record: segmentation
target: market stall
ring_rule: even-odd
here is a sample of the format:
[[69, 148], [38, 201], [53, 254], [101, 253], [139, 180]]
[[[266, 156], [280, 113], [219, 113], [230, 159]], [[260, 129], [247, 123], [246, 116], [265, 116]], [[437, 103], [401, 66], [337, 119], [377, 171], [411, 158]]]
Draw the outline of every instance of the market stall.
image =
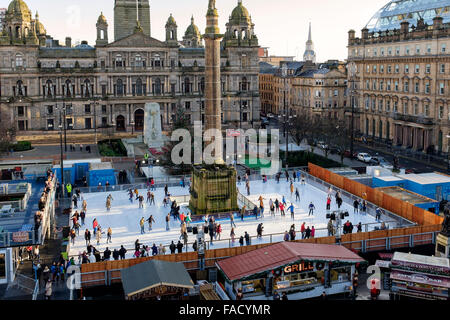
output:
[[366, 261], [343, 246], [288, 242], [282, 242], [223, 260], [216, 263], [219, 271], [219, 280], [224, 286], [226, 291], [231, 298], [236, 299], [237, 292], [242, 291], [245, 300], [257, 300], [272, 299], [272, 295], [276, 291], [280, 294], [286, 292], [290, 300], [297, 300], [318, 297], [325, 291], [327, 295], [350, 293], [356, 265]]
[[391, 295], [394, 299], [398, 299], [407, 297], [412, 298], [428, 300], [449, 300], [450, 284], [450, 270], [449, 259], [445, 258], [432, 257], [407, 253], [395, 252], [391, 264], [391, 270], [390, 277], [392, 281]]
[[152, 300], [156, 299], [169, 300], [177, 300], [182, 299], [187, 296], [189, 290], [195, 287], [187, 271], [182, 263], [178, 263], [155, 260], [150, 260], [145, 262], [135, 265], [126, 269], [121, 270], [122, 285], [124, 290], [125, 299], [130, 300]]

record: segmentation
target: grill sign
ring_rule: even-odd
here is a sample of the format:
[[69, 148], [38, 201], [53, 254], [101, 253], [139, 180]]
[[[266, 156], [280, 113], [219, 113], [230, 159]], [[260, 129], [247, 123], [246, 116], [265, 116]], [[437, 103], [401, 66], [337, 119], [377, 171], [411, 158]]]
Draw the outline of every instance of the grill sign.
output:
[[302, 262], [298, 264], [289, 265], [284, 268], [284, 273], [287, 274], [295, 272], [312, 271], [314, 270], [314, 264], [311, 262]]

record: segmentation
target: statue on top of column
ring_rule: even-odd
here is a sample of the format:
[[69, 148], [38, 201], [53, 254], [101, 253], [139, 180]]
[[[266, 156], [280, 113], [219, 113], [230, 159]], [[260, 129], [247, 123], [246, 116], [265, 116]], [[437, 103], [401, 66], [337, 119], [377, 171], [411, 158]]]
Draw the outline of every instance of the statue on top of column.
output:
[[214, 10], [216, 8], [215, 5], [215, 0], [209, 0], [209, 9]]

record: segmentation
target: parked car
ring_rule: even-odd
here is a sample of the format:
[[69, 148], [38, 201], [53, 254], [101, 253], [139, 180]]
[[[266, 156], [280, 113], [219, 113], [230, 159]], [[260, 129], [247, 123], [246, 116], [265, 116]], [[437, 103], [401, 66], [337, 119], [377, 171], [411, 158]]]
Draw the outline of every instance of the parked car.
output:
[[391, 164], [382, 157], [376, 156], [374, 157], [372, 157], [370, 161], [371, 164], [378, 165], [384, 168], [391, 169], [393, 169], [393, 165]]
[[263, 117], [261, 117], [261, 123], [264, 125], [269, 125], [269, 120], [267, 118]]
[[317, 144], [318, 147], [324, 150], [328, 149], [328, 145], [326, 145], [323, 141], [319, 141]]
[[329, 150], [330, 153], [333, 154], [340, 154], [341, 150], [341, 148], [340, 147], [336, 145], [332, 145]]
[[370, 155], [366, 153], [360, 153], [357, 155], [357, 159], [360, 161], [367, 163], [369, 163], [371, 160], [372, 159]]

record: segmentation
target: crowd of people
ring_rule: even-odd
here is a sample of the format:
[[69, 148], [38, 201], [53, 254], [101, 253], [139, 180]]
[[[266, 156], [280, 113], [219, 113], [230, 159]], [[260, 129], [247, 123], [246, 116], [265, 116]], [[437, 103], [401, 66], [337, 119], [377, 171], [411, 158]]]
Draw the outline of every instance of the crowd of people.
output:
[[[136, 258], [171, 253], [179, 253], [189, 250], [189, 233], [194, 233], [192, 228], [202, 229], [208, 240], [210, 246], [214, 246], [215, 241], [220, 240], [223, 232], [222, 225], [216, 221], [214, 216], [205, 215], [202, 225], [191, 226], [192, 221], [191, 212], [183, 212], [176, 200], [172, 200], [168, 185], [164, 185], [163, 207], [170, 210], [164, 218], [167, 232], [176, 221], [180, 227], [180, 234], [178, 239], [174, 240], [168, 245], [145, 245], [136, 240], [135, 247], [132, 256]], [[111, 227], [105, 228], [99, 225], [98, 221], [94, 218], [91, 230], [87, 227], [83, 236], [86, 243], [86, 250], [79, 253], [79, 263], [89, 263], [112, 259], [118, 260], [124, 258], [127, 251], [123, 246], [112, 251], [108, 247], [102, 253], [91, 245], [91, 238], [96, 241], [96, 245], [100, 245], [105, 234], [106, 236], [106, 244], [111, 244], [113, 235]], [[77, 188], [73, 197], [74, 208], [78, 208], [78, 200], [83, 202], [79, 213], [77, 209], [72, 216], [72, 228], [70, 232], [70, 237], [73, 244], [81, 229], [85, 224], [87, 204]], [[146, 200], [137, 188], [127, 190], [130, 203], [137, 202], [138, 210], [143, 209], [145, 203], [150, 206], [155, 205], [155, 181], [151, 178], [147, 183]], [[288, 203], [284, 194], [281, 198], [269, 199], [269, 207], [270, 215], [274, 216], [278, 214], [282, 217], [286, 217], [286, 211], [290, 213], [291, 219], [295, 221], [295, 206], [293, 202]], [[290, 173], [285, 171], [285, 175], [291, 195], [292, 200], [295, 194], [295, 202], [300, 202], [300, 194], [299, 189], [295, 187], [294, 182], [299, 181], [303, 186], [306, 182], [306, 176], [299, 171]], [[241, 236], [236, 236], [235, 214], [231, 214], [229, 219], [231, 228], [229, 236], [233, 247], [238, 242], [240, 246], [251, 244], [251, 235], [246, 231]], [[257, 219], [265, 216], [264, 197], [260, 195], [258, 199], [259, 203], [251, 209], [243, 206], [238, 214], [243, 222], [245, 216], [252, 215]], [[331, 211], [331, 201], [333, 193], [338, 210], [342, 207], [343, 201], [340, 190], [335, 191], [330, 187], [326, 196], [326, 204], [327, 214]], [[148, 224], [148, 232], [152, 232], [152, 228], [156, 221], [156, 217], [151, 214], [147, 217], [143, 216], [138, 220], [138, 230], [145, 235]], [[315, 226], [308, 226], [304, 221], [300, 228], [301, 239], [310, 239], [316, 236]], [[296, 227], [293, 223], [290, 229], [285, 231], [283, 239], [288, 242], [296, 240]], [[354, 201], [354, 213], [366, 212], [367, 204], [365, 199]], [[242, 178], [238, 176], [237, 181], [239, 185], [242, 180], [245, 184], [248, 194], [250, 194], [250, 181], [247, 173]], [[330, 219], [327, 226], [329, 236], [335, 235], [337, 226], [335, 222]], [[256, 228], [256, 239], [263, 239], [264, 223], [259, 223]], [[114, 200], [111, 194], [106, 197], [105, 206], [107, 212], [111, 210]], [[344, 234], [353, 232], [354, 226], [348, 221], [342, 225]], [[308, 206], [308, 216], [314, 215], [316, 209], [315, 204], [311, 201]], [[192, 244], [192, 250], [196, 251], [198, 247], [197, 236]], [[186, 187], [186, 180], [180, 179], [180, 187]], [[357, 232], [362, 232], [362, 226], [361, 221], [357, 226]], [[276, 182], [279, 183], [282, 173], [276, 175]], [[381, 208], [377, 213], [377, 221], [381, 215]], [[263, 181], [268, 177], [263, 177]]]

